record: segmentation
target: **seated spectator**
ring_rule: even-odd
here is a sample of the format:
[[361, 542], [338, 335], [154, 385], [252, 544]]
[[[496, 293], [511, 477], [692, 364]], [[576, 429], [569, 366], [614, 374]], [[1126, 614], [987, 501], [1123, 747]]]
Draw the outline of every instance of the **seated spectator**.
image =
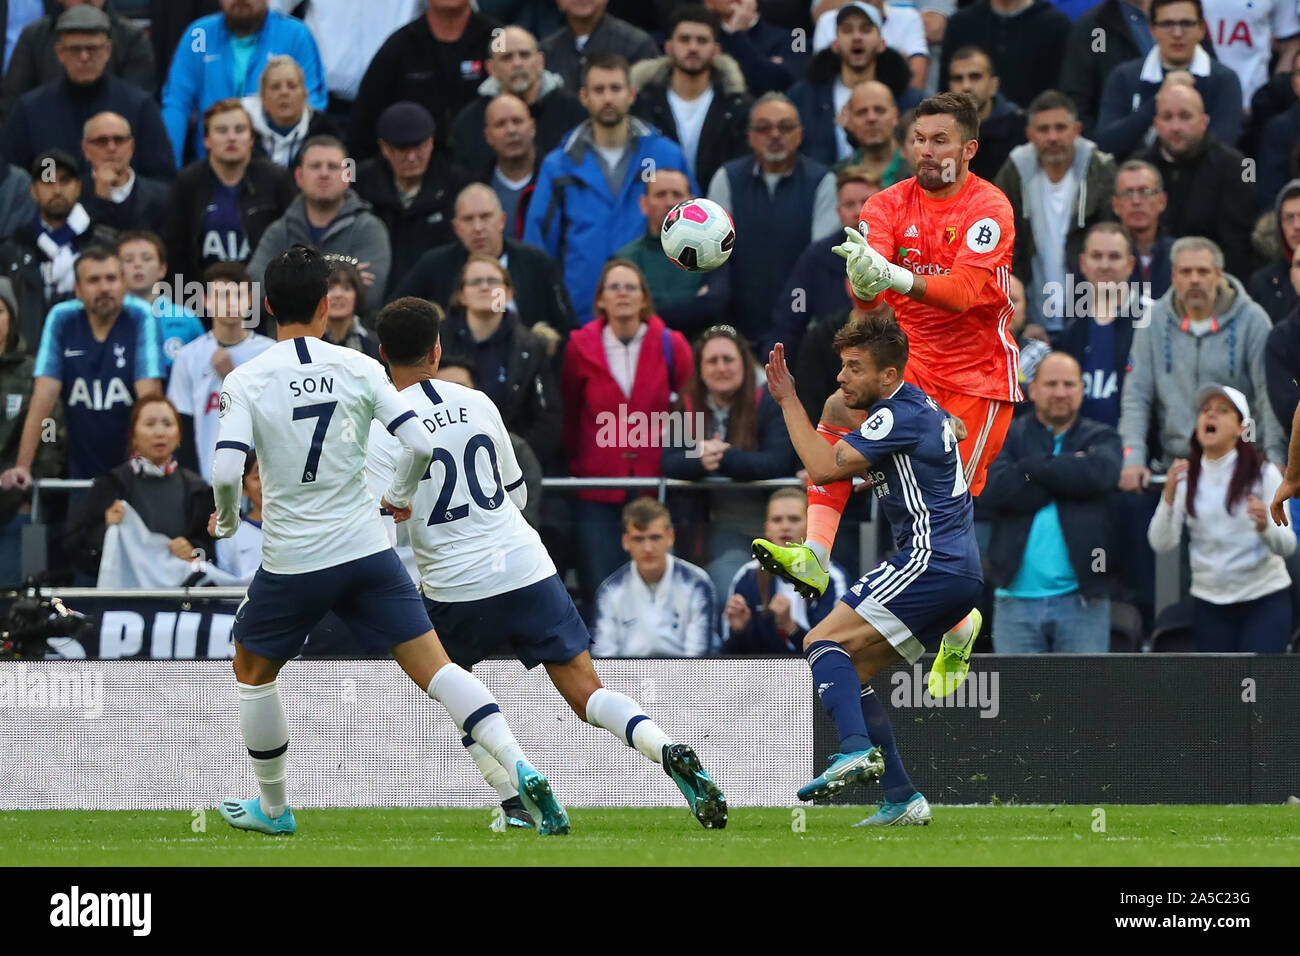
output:
[[880, 36], [880, 12], [868, 3], [855, 3], [841, 8], [836, 15], [836, 38], [829, 48], [813, 56], [807, 79], [790, 88], [789, 97], [796, 108], [805, 132], [800, 147], [804, 154], [822, 165], [829, 166], [851, 155], [853, 149], [842, 126], [838, 121], [856, 85], [876, 79], [888, 87], [899, 109], [910, 109], [921, 100], [920, 92], [909, 86], [911, 77], [907, 64], [900, 54], [883, 46]]
[[134, 155], [134, 141], [129, 124], [123, 116], [105, 111], [92, 117], [85, 124], [80, 148], [90, 170], [83, 178], [83, 204], [93, 221], [107, 228], [122, 231], [145, 229], [158, 232], [164, 228], [171, 191], [170, 181], [138, 175], [132, 167]]
[[[22, 95], [62, 76], [62, 68], [56, 52], [57, 33], [56, 25], [64, 12], [81, 4], [84, 0], [59, 0], [61, 6], [23, 28], [6, 63], [3, 85], [0, 89], [0, 114], [5, 114]], [[156, 70], [153, 52], [146, 32], [105, 6], [105, 0], [88, 0], [88, 5], [104, 13], [109, 21], [108, 35], [111, 45], [108, 73], [133, 84], [152, 95], [156, 89]], [[97, 19], [88, 14], [79, 14], [87, 23]]]
[[899, 53], [908, 65], [911, 76], [911, 86], [924, 92], [929, 71], [929, 47], [921, 14], [911, 2], [887, 3], [882, 0], [812, 0], [812, 14], [814, 23], [812, 50], [814, 54], [829, 47], [836, 39], [838, 11], [847, 6], [872, 6], [880, 15], [882, 20], [879, 27], [882, 45]]
[[[848, 588], [848, 583], [842, 567], [832, 561], [829, 571], [829, 584], [823, 596], [811, 602], [795, 591], [789, 582], [761, 569], [757, 560], [750, 560], [736, 574], [731, 583], [723, 610], [723, 654], [802, 654], [804, 635], [827, 616]], [[779, 488], [769, 497], [762, 537], [780, 545], [803, 543], [806, 530], [807, 494], [802, 488]]]
[[1158, 142], [1137, 155], [1158, 168], [1170, 200], [1164, 214], [1165, 226], [1173, 237], [1198, 236], [1214, 239], [1225, 252], [1228, 271], [1237, 278], [1247, 277], [1253, 272], [1250, 238], [1256, 214], [1255, 183], [1243, 174], [1245, 160], [1241, 153], [1213, 133], [1198, 91], [1182, 83], [1169, 83], [1156, 97], [1155, 128]]
[[392, 260], [388, 283], [378, 291], [386, 295], [423, 252], [450, 240], [454, 198], [467, 183], [467, 177], [443, 155], [434, 151], [434, 123], [428, 111], [415, 103], [399, 102], [388, 107], [379, 119], [377, 127], [381, 155], [364, 161], [356, 170], [356, 195], [367, 203], [386, 229], [392, 252]]
[[1283, 320], [1276, 322], [1269, 333], [1265, 349], [1265, 366], [1269, 403], [1283, 430], [1289, 432], [1300, 400], [1300, 320], [1300, 299], [1296, 298], [1300, 290], [1300, 244], [1294, 248], [1288, 279], [1296, 304]]
[[[1300, 142], [1300, 99], [1295, 99], [1289, 108], [1268, 120], [1259, 139], [1257, 156], [1258, 164], [1258, 199], [1261, 210], [1271, 208], [1288, 177], [1291, 158]], [[1291, 59], [1290, 81], [1293, 98], [1300, 90], [1300, 48]]]
[[9, 112], [3, 131], [6, 158], [16, 164], [27, 168], [39, 152], [58, 147], [81, 159], [80, 147], [87, 118], [109, 110], [125, 118], [133, 131], [139, 148], [138, 171], [145, 175], [170, 180], [175, 174], [175, 162], [159, 109], [149, 92], [106, 71], [112, 54], [109, 18], [101, 11], [85, 5], [69, 9], [57, 19], [55, 51], [62, 68], [60, 75], [22, 95]]
[[[1128, 0], [1102, 0], [1075, 20], [1068, 33], [1058, 84], [1054, 84], [1073, 100], [1076, 105], [1085, 136], [1095, 139], [1097, 122], [1103, 91], [1108, 77], [1121, 64], [1145, 56], [1155, 43], [1143, 3], [1133, 3]], [[1096, 43], [1098, 35], [1107, 38], [1104, 46]]]
[[1149, 14], [1151, 30], [1156, 43], [1143, 58], [1131, 60], [1115, 68], [1105, 82], [1097, 121], [1096, 138], [1098, 145], [1121, 161], [1152, 143], [1156, 135], [1153, 125], [1158, 107], [1156, 100], [1169, 72], [1190, 72], [1216, 138], [1227, 147], [1234, 147], [1242, 132], [1241, 87], [1234, 72], [1211, 57], [1200, 45], [1205, 33], [1200, 0], [1151, 0]]
[[554, 355], [561, 340], [577, 327], [576, 317], [559, 268], [551, 256], [539, 248], [504, 236], [505, 215], [496, 194], [489, 187], [476, 183], [464, 188], [456, 198], [452, 226], [457, 240], [430, 250], [421, 256], [398, 283], [391, 298], [416, 295], [448, 308], [456, 285], [456, 277], [471, 255], [484, 255], [508, 262], [514, 293], [513, 306], [523, 324], [546, 342], [548, 353]]
[[1188, 441], [1189, 457], [1176, 459], [1169, 469], [1163, 496], [1147, 530], [1151, 547], [1159, 553], [1177, 548], [1186, 526], [1192, 579], [1193, 634], [1198, 652], [1233, 653], [1283, 653], [1292, 632], [1291, 579], [1283, 560], [1295, 552], [1297, 538], [1292, 528], [1274, 525], [1267, 508], [1283, 478], [1275, 464], [1265, 460], [1255, 444], [1247, 440], [1251, 409], [1243, 393], [1229, 386], [1208, 385], [1196, 392], [1196, 428]]
[[846, 103], [844, 127], [856, 148], [848, 157], [834, 164], [831, 171], [838, 173], [849, 166], [861, 166], [868, 176], [879, 180], [881, 188], [887, 188], [911, 175], [896, 138], [899, 116], [892, 94], [884, 84], [873, 80], [857, 84]]
[[218, 566], [237, 577], [241, 584], [250, 584], [261, 565], [262, 555], [262, 487], [255, 449], [246, 456], [242, 487], [244, 505], [241, 510], [241, 524], [232, 537], [215, 540], [215, 554]]
[[339, 131], [323, 110], [314, 108], [307, 101], [306, 78], [302, 66], [288, 54], [277, 54], [268, 60], [260, 76], [258, 94], [241, 97], [240, 101], [249, 115], [256, 138], [256, 144], [271, 161], [286, 168], [292, 168], [296, 163], [303, 144], [312, 137], [322, 135], [337, 136]]
[[304, 144], [299, 165], [294, 172], [294, 180], [300, 191], [283, 215], [267, 227], [249, 262], [249, 271], [254, 281], [260, 283], [267, 264], [297, 243], [311, 246], [326, 254], [352, 256], [358, 263], [358, 271], [366, 288], [363, 310], [366, 315], [374, 314], [383, 303], [392, 257], [390, 242], [385, 224], [371, 211], [371, 206], [353, 191], [344, 144], [332, 137], [316, 137]]
[[1163, 179], [1158, 168], [1143, 160], [1128, 160], [1118, 168], [1111, 208], [1129, 235], [1135, 262], [1130, 282], [1150, 285], [1150, 298], [1158, 299], [1168, 290], [1171, 279], [1170, 251], [1174, 241], [1162, 224], [1161, 217], [1168, 204]]
[[20, 331], [30, 351], [39, 345], [47, 314], [52, 306], [71, 297], [75, 290], [75, 261], [84, 249], [103, 240], [104, 236], [78, 201], [82, 189], [75, 158], [61, 150], [49, 150], [33, 161], [30, 192], [38, 207], [38, 215], [0, 246], [0, 274], [11, 279], [19, 305]]
[[[668, 329], [657, 315], [644, 276], [632, 263], [615, 259], [606, 263], [598, 280], [593, 310], [596, 320], [574, 332], [564, 353], [561, 386], [565, 456], [574, 477], [660, 477], [659, 441], [630, 444], [636, 430], [622, 429], [628, 440], [620, 442], [618, 420], [627, 415], [629, 423], [669, 411], [673, 397], [682, 393], [692, 373], [692, 352], [681, 333]], [[618, 488], [577, 491], [574, 502], [577, 569], [582, 591], [589, 602], [599, 582], [617, 566], [620, 554], [615, 544], [622, 506], [636, 494]]]
[[327, 328], [321, 337], [323, 341], [354, 349], [378, 361], [380, 357], [377, 339], [363, 325], [357, 314], [357, 307], [364, 297], [364, 286], [355, 264], [348, 259], [337, 257], [326, 257], [331, 259], [328, 292]]
[[199, 276], [207, 266], [228, 260], [247, 263], [266, 229], [284, 213], [296, 195], [291, 174], [262, 156], [255, 156], [251, 118], [238, 100], [228, 99], [213, 104], [205, 111], [202, 120], [206, 156], [181, 170], [173, 186], [170, 218], [166, 235], [169, 259], [175, 272], [182, 276]]
[[485, 125], [483, 134], [494, 157], [487, 168], [480, 170], [477, 179], [488, 184], [496, 193], [505, 214], [504, 234], [521, 241], [528, 208], [532, 197], [542, 156], [535, 144], [536, 126], [523, 101], [511, 94], [501, 94], [488, 104], [484, 113]]
[[730, 261], [707, 273], [684, 271], [668, 258], [663, 250], [660, 234], [664, 218], [675, 205], [691, 198], [687, 174], [674, 170], [661, 170], [646, 186], [645, 194], [640, 198], [640, 206], [647, 219], [647, 230], [640, 238], [629, 243], [615, 253], [615, 257], [633, 262], [645, 275], [658, 312], [668, 326], [691, 338], [716, 321], [727, 310], [731, 284]]
[[471, 0], [442, 0], [428, 5], [424, 14], [392, 33], [369, 61], [350, 112], [348, 134], [349, 155], [361, 161], [377, 153], [377, 120], [387, 107], [397, 102], [412, 101], [428, 110], [437, 129], [450, 130], [456, 114], [478, 95], [478, 88], [485, 79], [493, 41], [501, 29], [497, 21], [472, 9]]
[[1066, 653], [1096, 654], [1108, 652], [1110, 633], [1110, 576], [1095, 556], [1113, 551], [1109, 505], [1119, 476], [1121, 457], [1120, 437], [1114, 428], [1079, 415], [1084, 396], [1080, 366], [1071, 356], [1057, 351], [1041, 359], [1029, 388], [1035, 411], [1012, 422], [1002, 449], [991, 466], [980, 502], [994, 524], [988, 557], [996, 599], [992, 636], [995, 654]]
[[[797, 364], [800, 345], [810, 320], [831, 313], [838, 313], [850, 307], [851, 301], [842, 259], [830, 250], [842, 240], [843, 232], [816, 239], [799, 254], [771, 311], [771, 326], [760, 346], [760, 355], [765, 356], [778, 341], [784, 343], [788, 363]], [[878, 190], [878, 184], [873, 184], [862, 167], [846, 167], [837, 174], [837, 213], [842, 226], [856, 229], [865, 201]]]
[[1204, 20], [1218, 60], [1235, 72], [1242, 88], [1242, 111], [1249, 111], [1255, 93], [1269, 81], [1270, 63], [1276, 52], [1279, 60], [1278, 72], [1288, 71], [1290, 63], [1300, 46], [1300, 19], [1296, 4], [1286, 0], [1252, 0], [1244, 4], [1237, 0], [1202, 0]]
[[1025, 143], [1029, 118], [1021, 107], [1007, 99], [1000, 91], [1000, 79], [994, 70], [992, 60], [984, 50], [973, 45], [956, 50], [949, 65], [949, 92], [967, 93], [975, 99], [979, 118], [978, 150], [968, 164], [971, 172], [991, 181], [997, 176], [1013, 149]]
[[65, 548], [77, 570], [86, 575], [97, 576], [107, 527], [122, 523], [126, 505], [132, 507], [150, 531], [170, 537], [168, 549], [173, 556], [188, 561], [214, 554], [213, 539], [207, 528], [213, 508], [212, 488], [197, 474], [178, 465], [172, 456], [180, 443], [179, 416], [166, 398], [156, 394], [144, 398], [132, 408], [129, 420], [130, 454], [128, 460], [95, 477], [94, 485], [69, 518], [64, 534]]
[[[325, 110], [328, 98], [325, 77], [315, 40], [302, 21], [267, 9], [267, 0], [221, 0], [221, 12], [200, 18], [191, 24], [171, 56], [166, 82], [161, 93], [162, 114], [178, 167], [184, 163], [191, 118], [203, 114], [217, 101], [256, 95], [263, 70], [274, 56], [287, 55], [304, 69], [307, 99], [313, 109]], [[205, 157], [206, 142], [195, 143], [195, 158]], [[202, 45], [191, 42], [194, 35], [204, 37]]]
[[716, 592], [707, 574], [700, 568], [670, 554], [676, 537], [667, 507], [654, 499], [638, 498], [621, 509], [622, 547], [632, 560], [605, 578], [595, 598], [592, 657], [703, 657], [714, 652], [717, 612]]
[[1266, 310], [1274, 324], [1280, 322], [1294, 311], [1299, 300], [1291, 279], [1295, 251], [1300, 248], [1300, 178], [1289, 181], [1278, 193], [1275, 209], [1276, 226], [1280, 247], [1278, 259], [1254, 271], [1246, 285], [1249, 295]]
[[[693, 351], [694, 371], [676, 406], [689, 426], [689, 434], [664, 437], [661, 459], [663, 474], [670, 478], [697, 480], [709, 478], [751, 481], [793, 476], [798, 463], [779, 407], [764, 388], [756, 386], [757, 368], [750, 345], [731, 326], [710, 327], [696, 342]], [[690, 503], [693, 528], [708, 529], [703, 551], [708, 555], [710, 574], [719, 592], [726, 588], [738, 567], [746, 562], [761, 506], [757, 498], [724, 486], [716, 492], [695, 494]]]
[[183, 304], [174, 302], [166, 293], [167, 264], [164, 245], [156, 233], [145, 231], [129, 231], [119, 234], [116, 247], [123, 271], [123, 280], [127, 293], [148, 304], [159, 325], [165, 373], [170, 374], [174, 360], [182, 347], [203, 334], [204, 326], [196, 314]]
[[538, 50], [537, 41], [531, 33], [519, 26], [507, 26], [501, 34], [499, 43], [493, 44], [486, 66], [489, 75], [478, 88], [478, 96], [467, 103], [455, 117], [448, 134], [448, 144], [459, 166], [467, 170], [477, 171], [491, 165], [494, 151], [485, 134], [487, 108], [498, 96], [507, 93], [519, 99], [533, 123], [537, 151], [543, 156], [557, 147], [568, 133], [587, 118], [587, 113], [576, 95], [566, 88], [562, 75], [545, 68], [545, 55]]
[[210, 481], [219, 430], [221, 383], [233, 369], [259, 355], [275, 344], [273, 340], [257, 333], [250, 327], [249, 316], [256, 304], [247, 269], [241, 263], [215, 263], [204, 271], [205, 292], [204, 311], [211, 321], [212, 329], [184, 346], [177, 355], [167, 389], [167, 396], [179, 413], [182, 436], [179, 461]]
[[[770, 93], [759, 99], [750, 112], [749, 139], [752, 154], [724, 163], [709, 184], [708, 197], [726, 209], [735, 223], [736, 239], [731, 259], [733, 275], [745, 277], [745, 281], [732, 284], [731, 318], [734, 326], [751, 341], [761, 341], [766, 337], [768, 320], [790, 265], [812, 241], [842, 232], [837, 208], [836, 176], [824, 165], [798, 152], [802, 129], [794, 104], [782, 94]], [[772, 228], [774, 223], [781, 223], [779, 231]]]
[[26, 171], [9, 163], [0, 156], [0, 244], [8, 239], [20, 228], [30, 223], [37, 215], [37, 206], [31, 191], [31, 178]]
[[951, 89], [949, 67], [958, 48], [974, 45], [987, 52], [992, 59], [995, 72], [1003, 79], [1002, 92], [1012, 102], [1023, 107], [1044, 91], [1056, 87], [1071, 25], [1069, 19], [1045, 0], [979, 0], [958, 11], [949, 18], [943, 37], [938, 85], [939, 90]]
[[560, 75], [569, 89], [578, 89], [587, 64], [592, 58], [602, 54], [620, 55], [630, 63], [657, 57], [661, 53], [648, 34], [642, 30], [606, 12], [609, 0], [557, 0], [557, 5], [565, 16], [565, 26], [541, 40], [540, 47], [549, 69]]
[[735, 60], [744, 74], [748, 91], [755, 97], [771, 92], [784, 91], [807, 74], [809, 56], [807, 52], [805, 33], [803, 42], [797, 42], [791, 30], [763, 19], [756, 0], [704, 0], [704, 5], [719, 17], [721, 28], [719, 39], [723, 52]]
[[744, 153], [749, 110], [753, 100], [746, 91], [744, 77], [734, 60], [721, 54], [717, 40], [721, 27], [715, 14], [698, 4], [682, 5], [674, 12], [665, 56], [641, 62], [632, 71], [630, 80], [637, 93], [632, 112], [681, 145], [689, 171], [700, 183], [708, 182], [724, 162]]
[[1114, 217], [1110, 200], [1114, 190], [1115, 168], [1113, 159], [1079, 134], [1081, 129], [1071, 101], [1058, 91], [1048, 90], [1036, 97], [1027, 110], [1029, 143], [1015, 148], [994, 181], [1009, 199], [1015, 216], [1016, 238], [1012, 271], [1026, 286], [1031, 321], [1040, 322], [1051, 333], [1061, 331], [1063, 315], [1047, 315], [1047, 304], [1065, 288], [1066, 273], [1081, 251], [1084, 233], [1088, 225]]

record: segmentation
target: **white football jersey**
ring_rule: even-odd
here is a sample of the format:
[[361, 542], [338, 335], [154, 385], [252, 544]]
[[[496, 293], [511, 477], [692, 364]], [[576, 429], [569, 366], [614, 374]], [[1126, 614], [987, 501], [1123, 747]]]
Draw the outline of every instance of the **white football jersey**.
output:
[[[425, 380], [400, 392], [429, 432], [435, 447], [433, 459], [413, 498], [411, 518], [405, 523], [421, 574], [421, 593], [433, 600], [463, 603], [520, 589], [557, 573], [537, 532], [528, 524], [507, 493], [523, 483], [523, 476], [502, 418], [494, 403], [482, 392], [452, 383]], [[401, 443], [377, 424], [372, 426], [366, 468], [374, 508], [392, 479]]]
[[[208, 332], [181, 348], [175, 357], [167, 390], [167, 397], [181, 414], [192, 416], [199, 473], [211, 484], [213, 458], [219, 427], [219, 406], [222, 378], [211, 363], [212, 356], [220, 346], [212, 332]], [[240, 344], [225, 346], [236, 368], [275, 345], [274, 339], [252, 332]]]
[[1300, 34], [1300, 22], [1296, 0], [1202, 0], [1203, 13], [1216, 54], [1221, 63], [1236, 72], [1242, 88], [1244, 108], [1249, 109], [1253, 94], [1270, 79], [1268, 69], [1274, 39], [1287, 39]]
[[263, 568], [275, 574], [298, 574], [343, 564], [381, 551], [391, 545], [377, 510], [366, 488], [365, 460], [372, 419], [391, 429], [415, 415], [387, 378], [382, 365], [360, 352], [313, 338], [296, 338], [278, 342], [259, 356], [238, 367], [226, 377], [220, 399], [220, 436], [216, 447], [256, 448], [263, 493]]

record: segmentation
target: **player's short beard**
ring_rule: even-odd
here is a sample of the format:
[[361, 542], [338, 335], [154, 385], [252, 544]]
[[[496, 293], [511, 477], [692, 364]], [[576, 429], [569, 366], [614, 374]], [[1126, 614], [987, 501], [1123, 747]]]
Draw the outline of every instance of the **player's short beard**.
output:
[[916, 178], [922, 189], [928, 191], [939, 191], [953, 184], [954, 180], [950, 181], [944, 178], [944, 169], [941, 164], [938, 168], [929, 168], [918, 166], [916, 170]]

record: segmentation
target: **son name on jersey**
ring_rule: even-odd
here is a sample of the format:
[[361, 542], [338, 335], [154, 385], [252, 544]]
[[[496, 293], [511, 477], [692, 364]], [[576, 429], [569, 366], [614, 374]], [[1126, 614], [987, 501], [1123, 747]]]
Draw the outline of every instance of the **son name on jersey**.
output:
[[292, 381], [288, 383], [290, 391], [295, 398], [301, 398], [306, 395], [319, 394], [334, 394], [334, 381], [332, 377], [321, 375], [318, 380], [314, 378], [308, 378], [301, 381]]

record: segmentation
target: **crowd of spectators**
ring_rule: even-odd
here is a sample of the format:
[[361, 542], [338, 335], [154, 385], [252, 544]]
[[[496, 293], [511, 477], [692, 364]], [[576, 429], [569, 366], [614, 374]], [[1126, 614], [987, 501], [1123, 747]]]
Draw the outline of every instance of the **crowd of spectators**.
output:
[[[405, 0], [331, 4], [276, 0], [15, 0], [0, 4], [5, 69], [0, 91], [0, 515], [0, 584], [14, 579], [35, 478], [96, 478], [95, 490], [71, 500], [66, 548], [52, 535], [53, 557], [93, 577], [93, 546], [125, 501], [177, 473], [187, 494], [209, 476], [222, 377], [275, 339], [256, 289], [266, 263], [297, 241], [331, 256], [328, 340], [378, 357], [371, 317], [399, 295], [424, 296], [449, 310], [442, 343], [448, 372], [489, 394], [538, 476], [694, 479], [701, 489], [670, 493], [666, 508], [617, 485], [530, 498], [530, 514], [595, 624], [599, 653], [797, 652], [800, 636], [834, 601], [807, 602], [748, 562], [749, 538], [796, 539], [802, 531], [799, 493], [735, 490], [734, 482], [798, 477], [798, 463], [763, 379], [766, 350], [783, 341], [810, 415], [836, 386], [833, 334], [856, 314], [833, 246], [872, 194], [911, 176], [911, 108], [936, 90], [970, 94], [982, 123], [972, 171], [1004, 189], [1016, 217], [1012, 324], [1028, 396], [978, 504], [998, 650], [1106, 650], [1111, 598], [1132, 602], [1154, 626], [1154, 553], [1189, 538], [1192, 586], [1203, 647], [1248, 647], [1224, 635], [1257, 625], [1290, 640], [1290, 538], [1255, 521], [1277, 479], [1300, 390], [1300, 25], [1297, 0], [704, 0]], [[719, 202], [737, 225], [731, 260], [710, 274], [680, 271], [663, 255], [658, 232], [669, 208], [695, 195]], [[249, 530], [215, 559], [246, 578], [261, 512], [256, 464], [246, 476]], [[169, 513], [143, 508], [146, 526], [196, 548], [203, 535], [169, 490]], [[1114, 560], [1099, 565], [1079, 544], [1101, 525]], [[1211, 581], [1216, 554], [1228, 548], [1239, 575], [1232, 586]], [[853, 559], [831, 576], [839, 590], [863, 569]], [[855, 495], [842, 538], [871, 506]]]

